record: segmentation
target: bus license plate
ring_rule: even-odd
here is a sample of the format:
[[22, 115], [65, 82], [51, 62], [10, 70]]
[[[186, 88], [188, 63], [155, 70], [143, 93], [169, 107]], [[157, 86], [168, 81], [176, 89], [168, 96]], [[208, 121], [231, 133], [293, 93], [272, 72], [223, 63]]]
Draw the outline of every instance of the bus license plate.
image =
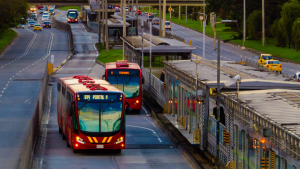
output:
[[104, 145], [97, 145], [97, 148], [104, 148]]

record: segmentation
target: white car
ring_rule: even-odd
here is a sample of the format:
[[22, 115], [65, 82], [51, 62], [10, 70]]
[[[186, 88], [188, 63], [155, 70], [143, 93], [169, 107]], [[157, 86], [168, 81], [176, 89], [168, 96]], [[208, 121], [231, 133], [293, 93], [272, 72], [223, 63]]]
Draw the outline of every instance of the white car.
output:
[[165, 27], [166, 31], [167, 29], [171, 30], [171, 22], [169, 21], [165, 21]]
[[35, 23], [35, 21], [29, 21], [28, 23], [28, 27], [34, 27]]
[[42, 22], [50, 20], [49, 19], [49, 15], [47, 16], [48, 15], [43, 15], [42, 20]]
[[126, 12], [128, 12], [128, 7], [126, 7]]
[[49, 12], [45, 12], [44, 11], [43, 16], [50, 16], [50, 13]]
[[299, 82], [300, 80], [300, 72], [297, 72], [294, 76], [293, 78], [297, 81]]

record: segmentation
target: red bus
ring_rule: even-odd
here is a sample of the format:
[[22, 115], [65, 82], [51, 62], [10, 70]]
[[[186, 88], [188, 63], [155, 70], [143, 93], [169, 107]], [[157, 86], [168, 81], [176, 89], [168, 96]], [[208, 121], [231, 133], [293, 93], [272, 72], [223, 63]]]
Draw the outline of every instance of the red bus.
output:
[[67, 16], [67, 22], [70, 23], [70, 22], [73, 23], [75, 22], [76, 24], [78, 21], [78, 13], [77, 9], [68, 9]]
[[114, 149], [114, 152], [121, 153], [121, 150], [125, 148], [125, 109], [129, 109], [125, 104], [124, 93], [108, 83], [107, 81], [97, 78], [92, 78], [81, 75], [71, 77], [58, 78], [57, 89], [57, 120], [59, 128], [59, 133], [61, 133], [63, 140], [67, 140], [67, 146], [73, 148], [73, 152], [76, 153], [80, 150], [93, 149]]
[[141, 93], [142, 85], [144, 82], [144, 78], [142, 77], [142, 73], [140, 68], [138, 64], [136, 63], [128, 63], [128, 61], [124, 60], [125, 61], [121, 61], [106, 63], [105, 71], [105, 75], [103, 75], [103, 79], [105, 79], [112, 85], [124, 92], [126, 101], [127, 101], [130, 106], [131, 109], [136, 112], [139, 113], [142, 108], [142, 98]]

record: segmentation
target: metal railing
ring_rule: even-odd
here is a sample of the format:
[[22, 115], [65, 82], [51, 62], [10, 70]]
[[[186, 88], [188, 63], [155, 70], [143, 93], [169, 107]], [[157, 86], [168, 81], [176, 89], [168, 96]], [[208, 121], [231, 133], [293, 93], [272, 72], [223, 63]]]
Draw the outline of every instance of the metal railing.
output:
[[163, 108], [166, 102], [166, 97], [165, 99], [166, 94], [163, 87], [163, 82], [158, 79], [157, 77], [152, 74], [151, 77], [151, 84], [150, 86], [150, 81], [149, 77], [150, 73], [147, 69], [143, 68], [142, 69], [142, 73], [144, 77], [145, 81], [145, 83], [143, 87], [148, 93], [151, 93], [152, 98], [156, 100], [158, 104]]

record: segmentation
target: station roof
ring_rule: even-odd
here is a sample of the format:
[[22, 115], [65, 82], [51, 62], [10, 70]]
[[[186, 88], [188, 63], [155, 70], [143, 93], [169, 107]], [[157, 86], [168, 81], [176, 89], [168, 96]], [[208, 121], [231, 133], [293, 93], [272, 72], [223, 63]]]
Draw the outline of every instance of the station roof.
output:
[[[181, 52], [179, 53], [187, 52], [191, 52], [191, 51], [196, 49], [195, 47], [191, 46], [180, 41], [176, 39], [168, 38], [165, 37], [153, 36], [151, 34], [152, 38], [152, 45], [151, 43], [153, 53], [157, 52], [164, 53], [172, 53]], [[135, 50], [142, 50], [142, 37], [140, 36], [127, 36], [122, 38], [120, 38], [124, 41]], [[143, 34], [143, 40], [144, 48], [144, 52], [149, 52], [150, 42], [150, 36], [149, 34]]]
[[[123, 15], [119, 13], [118, 15], [115, 11], [114, 15], [112, 15], [110, 16], [116, 19], [123, 19]], [[132, 17], [131, 15], [126, 15], [126, 21], [136, 20], [136, 17]]]
[[[300, 118], [299, 114], [300, 110], [300, 90], [295, 90], [276, 89], [272, 90], [267, 90], [245, 91], [239, 92], [239, 98], [231, 97], [232, 100], [234, 100], [255, 111], [263, 116], [267, 117], [270, 121], [274, 121], [276, 123], [280, 126], [284, 127], [300, 136]], [[226, 92], [224, 95], [228, 96], [232, 95], [230, 93], [226, 94]]]
[[[124, 20], [111, 18], [107, 20], [108, 27], [123, 27], [123, 21]], [[106, 24], [106, 20], [104, 18], [103, 24], [105, 25]], [[130, 24], [126, 22], [126, 27], [130, 26]]]
[[[232, 69], [228, 67], [221, 67], [220, 82], [220, 87], [224, 89], [221, 90], [237, 90], [237, 84], [235, 83], [228, 87], [225, 87], [224, 82], [229, 80], [236, 75], [240, 75], [241, 79], [241, 83], [239, 85], [239, 90], [256, 90], [279, 89], [296, 89], [300, 90], [300, 83], [293, 81], [273, 80], [258, 78], [244, 72], [240, 72], [236, 70]], [[216, 64], [209, 61], [203, 61], [202, 59], [200, 64], [197, 68], [197, 71], [199, 74], [197, 79], [204, 83], [210, 88], [217, 88], [217, 70], [212, 66], [216, 66]], [[172, 66], [176, 69], [187, 73], [196, 78], [196, 65], [195, 60], [181, 60], [179, 61], [170, 61], [164, 63]], [[267, 76], [273, 76], [272, 74]]]

